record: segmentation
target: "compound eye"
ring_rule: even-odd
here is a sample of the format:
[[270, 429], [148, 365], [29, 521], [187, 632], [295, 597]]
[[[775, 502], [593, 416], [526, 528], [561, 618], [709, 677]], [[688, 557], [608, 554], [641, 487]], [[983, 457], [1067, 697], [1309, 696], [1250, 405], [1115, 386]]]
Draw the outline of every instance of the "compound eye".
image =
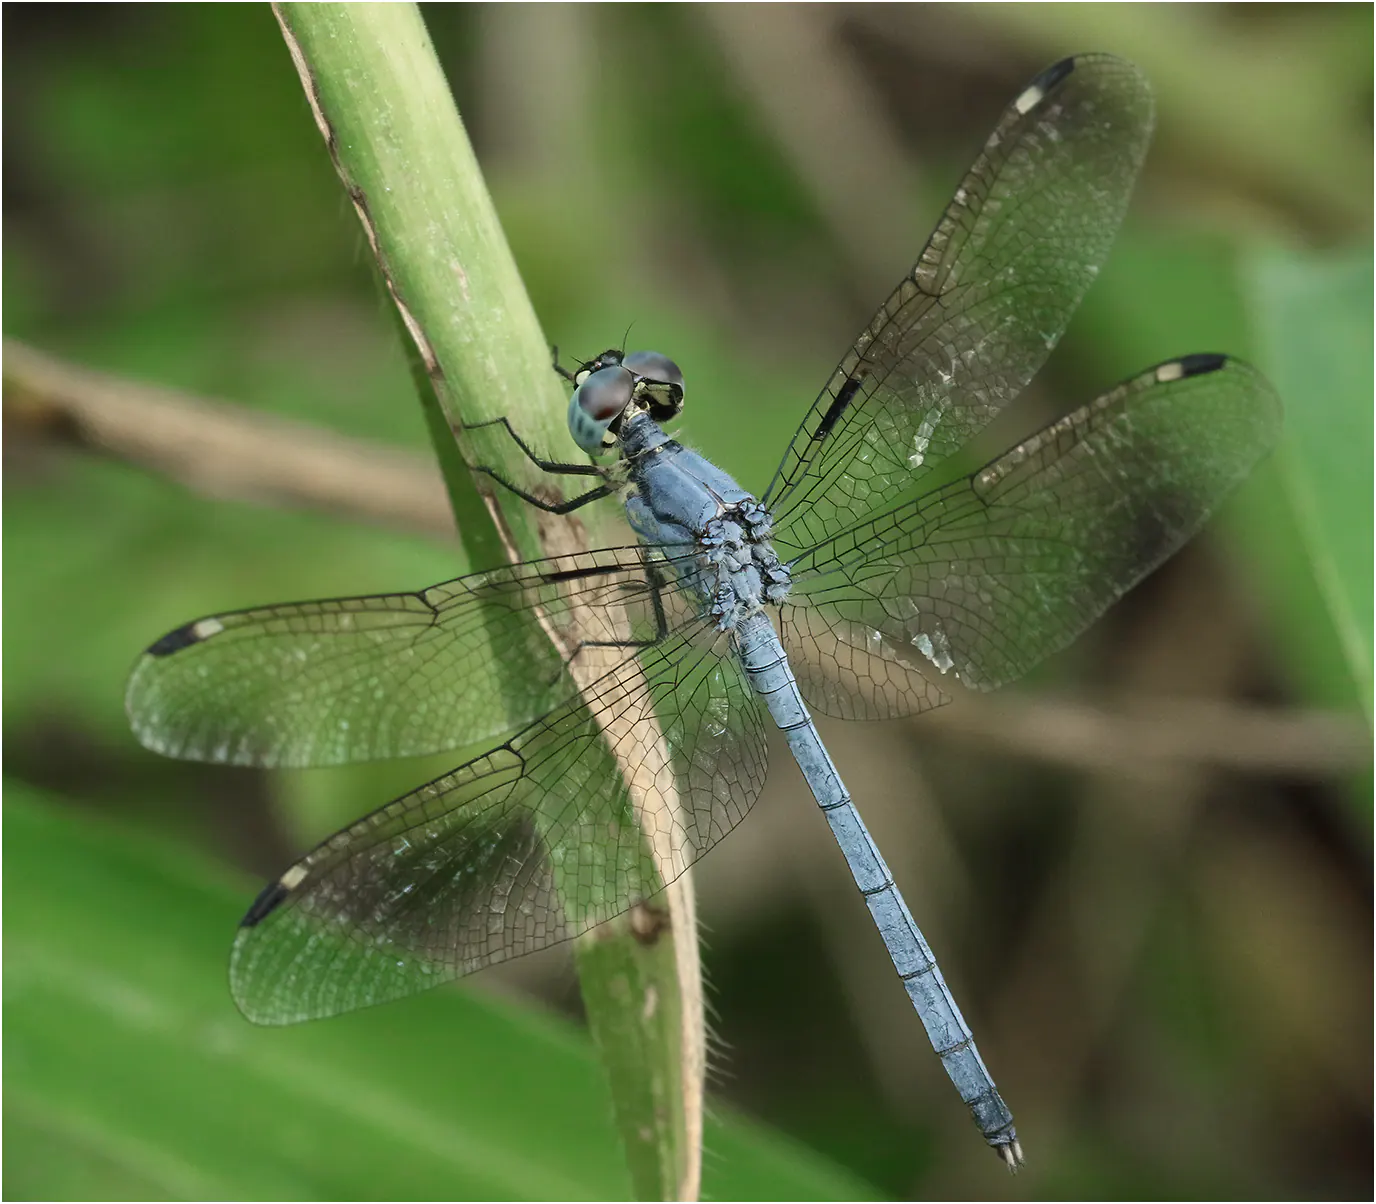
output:
[[632, 399], [635, 379], [619, 365], [601, 369], [590, 374], [580, 383], [571, 396], [568, 414], [568, 425], [575, 442], [586, 451], [595, 452], [602, 450], [604, 437], [612, 423], [620, 417]]
[[595, 423], [608, 424], [624, 410], [631, 400], [634, 384], [633, 378], [619, 366], [610, 366], [591, 373], [576, 390], [574, 396], [582, 413]]
[[636, 376], [638, 390], [647, 399], [649, 415], [657, 422], [668, 422], [677, 416], [683, 408], [684, 385], [682, 372], [674, 362], [664, 355], [655, 352], [639, 351], [626, 356], [622, 364]]
[[676, 364], [666, 356], [659, 353], [647, 351], [638, 351], [628, 355], [623, 359], [624, 366], [636, 376], [654, 382], [674, 386], [682, 393], [684, 385], [683, 373]]

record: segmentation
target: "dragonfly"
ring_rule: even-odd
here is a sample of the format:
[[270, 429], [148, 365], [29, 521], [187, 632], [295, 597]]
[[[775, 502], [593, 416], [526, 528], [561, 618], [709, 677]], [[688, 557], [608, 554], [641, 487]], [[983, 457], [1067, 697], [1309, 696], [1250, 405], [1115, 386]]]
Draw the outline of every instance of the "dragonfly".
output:
[[1007, 108], [916, 261], [837, 365], [759, 498], [664, 430], [684, 407], [684, 374], [667, 355], [611, 349], [570, 371], [569, 433], [588, 458], [562, 462], [538, 456], [505, 418], [499, 431], [544, 471], [591, 479], [584, 493], [555, 504], [484, 471], [534, 505], [565, 513], [611, 494], [623, 499], [634, 543], [489, 569], [417, 591], [268, 606], [201, 617], [157, 639], [138, 660], [127, 689], [127, 714], [141, 743], [171, 757], [258, 767], [319, 766], [484, 747], [485, 751], [330, 836], [269, 883], [245, 913], [231, 953], [231, 993], [250, 1021], [285, 1025], [393, 1000], [581, 934], [654, 897], [746, 817], [765, 779], [767, 726], [780, 730], [833, 834], [931, 1044], [986, 1141], [1013, 1170], [1024, 1158], [1016, 1129], [940, 968], [819, 736], [810, 709], [852, 720], [910, 716], [1013, 681], [1063, 646], [1192, 536], [1277, 440], [1282, 407], [1270, 385], [1250, 366], [1225, 354], [1187, 354], [1137, 374], [969, 473], [956, 457], [1026, 386], [1052, 350], [1111, 248], [1151, 135], [1154, 99], [1141, 71], [1112, 55], [1079, 55], [1038, 74]]

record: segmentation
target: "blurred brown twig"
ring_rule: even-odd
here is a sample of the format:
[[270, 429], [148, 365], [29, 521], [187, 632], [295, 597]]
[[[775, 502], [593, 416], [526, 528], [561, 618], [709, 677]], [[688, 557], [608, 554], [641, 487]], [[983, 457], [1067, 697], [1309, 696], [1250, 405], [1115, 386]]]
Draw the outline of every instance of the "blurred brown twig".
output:
[[1039, 696], [1033, 701], [1012, 695], [990, 696], [923, 717], [923, 725], [955, 738], [973, 740], [1027, 756], [1071, 765], [1087, 771], [1132, 772], [1166, 764], [1191, 765], [1260, 773], [1294, 773], [1323, 775], [1370, 765], [1372, 736], [1356, 718], [1325, 710], [1263, 707], [1232, 702], [1134, 694], [1105, 704]]
[[100, 452], [170, 478], [199, 494], [276, 506], [305, 508], [426, 534], [454, 537], [454, 522], [442, 482], [431, 457], [350, 438], [315, 426], [162, 387], [123, 379], [70, 365], [11, 338], [3, 343], [3, 411], [6, 435], [27, 434]]

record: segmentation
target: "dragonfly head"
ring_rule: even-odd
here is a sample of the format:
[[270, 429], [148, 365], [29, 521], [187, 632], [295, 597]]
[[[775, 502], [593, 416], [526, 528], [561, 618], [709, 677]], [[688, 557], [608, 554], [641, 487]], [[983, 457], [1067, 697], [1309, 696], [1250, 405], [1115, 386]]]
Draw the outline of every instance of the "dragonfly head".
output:
[[659, 353], [642, 351], [626, 354], [618, 350], [608, 350], [581, 365], [575, 375], [576, 386], [570, 400], [568, 424], [575, 442], [586, 451], [595, 453], [615, 447], [623, 423], [635, 414], [644, 413], [657, 423], [665, 423], [676, 417], [683, 408], [684, 385], [682, 372], [674, 362]]

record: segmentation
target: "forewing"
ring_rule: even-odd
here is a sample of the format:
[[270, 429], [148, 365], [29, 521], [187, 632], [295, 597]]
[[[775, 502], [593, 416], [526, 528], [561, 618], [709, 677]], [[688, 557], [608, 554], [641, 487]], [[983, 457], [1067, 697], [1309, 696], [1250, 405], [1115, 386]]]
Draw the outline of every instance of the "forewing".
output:
[[[144, 745], [165, 755], [193, 760], [273, 767], [317, 766], [423, 754], [479, 744], [520, 728], [568, 700], [577, 689], [563, 668], [582, 643], [598, 642], [631, 657], [637, 644], [657, 638], [662, 626], [649, 581], [650, 549], [631, 547], [539, 560], [463, 577], [422, 591], [270, 606], [207, 617], [177, 629], [153, 644], [137, 662], [127, 689], [126, 706], [133, 730]], [[562, 652], [550, 640], [566, 633]], [[679, 589], [669, 573], [668, 594]]]
[[1132, 64], [1103, 54], [1065, 60], [1039, 75], [1006, 110], [915, 265], [848, 351], [797, 432], [764, 499], [776, 522], [776, 540], [785, 559], [893, 503], [988, 424], [1022, 390], [1051, 352], [1110, 250], [1133, 188], [1153, 125], [1153, 102], [1147, 81]]
[[733, 656], [675, 634], [604, 676], [586, 691], [493, 750], [342, 830], [289, 869], [264, 891], [243, 921], [232, 955], [231, 986], [243, 1014], [258, 1023], [281, 1024], [352, 1010], [409, 994], [577, 935], [654, 894], [706, 851], [750, 809], [764, 779], [766, 751], [760, 710]]
[[1012, 681], [1073, 639], [1118, 598], [1186, 542], [1274, 444], [1280, 430], [1281, 405], [1270, 385], [1247, 364], [1221, 356], [1197, 355], [1161, 365], [1125, 383], [1030, 438], [967, 478], [883, 513], [815, 547], [793, 561], [794, 586], [780, 619], [793, 667], [808, 702], [828, 714], [869, 718], [914, 713], [948, 701], [954, 683], [985, 691]]

